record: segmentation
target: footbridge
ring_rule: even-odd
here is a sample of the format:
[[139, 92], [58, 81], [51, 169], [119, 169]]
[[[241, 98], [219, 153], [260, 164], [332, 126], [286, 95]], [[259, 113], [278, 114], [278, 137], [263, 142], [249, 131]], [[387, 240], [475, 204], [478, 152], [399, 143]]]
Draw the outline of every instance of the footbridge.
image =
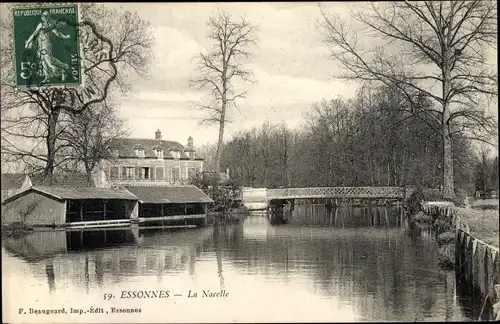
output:
[[[370, 187], [320, 187], [298, 188], [289, 188], [267, 189], [266, 196], [267, 204], [271, 219], [275, 223], [287, 222], [293, 218], [301, 217], [305, 215], [324, 214], [331, 214], [334, 210], [338, 211], [339, 201], [347, 200], [350, 207], [361, 202], [358, 201], [368, 201], [368, 206], [385, 206], [386, 204], [395, 202], [404, 204], [405, 200], [410, 196], [414, 189], [410, 187], [378, 187], [372, 186]], [[403, 208], [401, 208], [401, 220], [403, 215]]]
[[267, 201], [278, 200], [305, 199], [377, 199], [388, 199], [403, 200], [410, 195], [413, 190], [405, 187], [373, 187], [321, 187], [299, 188], [289, 188], [267, 189]]

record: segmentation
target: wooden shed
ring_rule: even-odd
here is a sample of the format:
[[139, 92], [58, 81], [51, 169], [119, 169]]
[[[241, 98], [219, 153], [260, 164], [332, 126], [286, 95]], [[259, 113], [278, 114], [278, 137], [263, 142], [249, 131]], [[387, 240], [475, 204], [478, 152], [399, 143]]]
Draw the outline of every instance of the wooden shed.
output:
[[146, 223], [150, 225], [156, 222], [158, 223], [197, 225], [205, 225], [208, 205], [209, 203], [213, 203], [212, 199], [195, 186], [175, 186], [170, 187], [160, 186], [128, 186], [125, 188], [139, 198], [139, 223], [144, 224]]
[[50, 225], [61, 226], [61, 225], [86, 227], [115, 226], [129, 224], [131, 220], [138, 217], [138, 198], [125, 189], [98, 188], [86, 187], [74, 188], [46, 186], [34, 186], [21, 191], [7, 198], [2, 204], [2, 223], [7, 224], [15, 222], [21, 222], [31, 225]]

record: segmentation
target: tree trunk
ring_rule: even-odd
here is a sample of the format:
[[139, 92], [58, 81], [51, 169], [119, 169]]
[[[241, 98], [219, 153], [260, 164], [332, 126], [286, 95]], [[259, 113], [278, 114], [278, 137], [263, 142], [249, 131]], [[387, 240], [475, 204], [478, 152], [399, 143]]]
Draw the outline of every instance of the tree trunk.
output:
[[387, 186], [390, 186], [391, 176], [390, 162], [388, 159], [387, 164]]
[[442, 180], [443, 186], [442, 190], [444, 198], [452, 198], [455, 196], [454, 189], [454, 180], [453, 159], [453, 155], [452, 140], [450, 132], [446, 124], [443, 127], [443, 169]]
[[85, 164], [86, 178], [87, 184], [88, 186], [92, 186], [92, 167], [87, 163]]
[[371, 159], [370, 162], [370, 178], [371, 186], [374, 186], [375, 183], [374, 178], [374, 171], [373, 167], [374, 163], [373, 164], [373, 159]]
[[224, 129], [225, 125], [225, 116], [227, 103], [224, 97], [222, 100], [221, 114], [221, 118], [219, 124], [219, 130], [217, 148], [215, 166], [215, 172], [217, 172], [217, 177], [221, 171], [220, 166], [221, 154], [223, 142]]
[[444, 101], [442, 107], [442, 118], [441, 122], [442, 134], [443, 156], [443, 176], [442, 181], [443, 185], [442, 192], [444, 198], [452, 198], [455, 196], [454, 191], [453, 157], [452, 139], [448, 123], [450, 115], [450, 110], [448, 96], [450, 91], [451, 73], [448, 60], [449, 54], [449, 50], [445, 50], [443, 55], [445, 58], [442, 69], [442, 88]]
[[48, 121], [46, 142], [47, 148], [47, 161], [44, 170], [43, 174], [44, 180], [48, 181], [48, 185], [52, 184], [54, 168], [55, 168], [56, 143], [56, 128], [58, 119], [60, 112], [59, 110], [54, 110], [49, 116]]

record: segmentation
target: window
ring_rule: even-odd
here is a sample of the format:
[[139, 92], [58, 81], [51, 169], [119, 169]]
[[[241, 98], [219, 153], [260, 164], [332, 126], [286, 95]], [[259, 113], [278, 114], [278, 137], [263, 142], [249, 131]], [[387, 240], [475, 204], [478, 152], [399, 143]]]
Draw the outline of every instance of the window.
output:
[[180, 152], [178, 151], [170, 151], [171, 155], [175, 158], [173, 159], [179, 159], [180, 157]]
[[109, 169], [109, 179], [112, 180], [118, 180], [119, 178], [119, 167], [117, 166], [111, 166]]
[[136, 149], [135, 152], [136, 156], [138, 156], [140, 158], [144, 158], [145, 156], [145, 154], [144, 149]]
[[180, 167], [173, 167], [172, 170], [172, 177], [174, 181], [176, 181], [180, 179]]
[[160, 159], [163, 159], [163, 150], [159, 149], [156, 149], [155, 152], [156, 152], [156, 156]]
[[122, 170], [122, 179], [128, 180], [132, 180], [135, 179], [135, 168], [133, 167], [123, 167]]
[[141, 167], [140, 170], [140, 179], [145, 180], [149, 180], [151, 178], [150, 175], [150, 168], [148, 167]]
[[112, 152], [112, 156], [116, 158], [120, 157], [119, 156], [119, 150], [115, 149], [114, 149], [110, 152]]
[[165, 180], [164, 167], [157, 167], [155, 168], [156, 174], [156, 180]]

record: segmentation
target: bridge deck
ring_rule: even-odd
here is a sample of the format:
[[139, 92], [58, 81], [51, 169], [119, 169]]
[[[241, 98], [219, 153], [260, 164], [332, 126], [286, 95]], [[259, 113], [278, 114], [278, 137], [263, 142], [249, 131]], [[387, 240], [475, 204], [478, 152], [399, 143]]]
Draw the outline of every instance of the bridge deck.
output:
[[267, 200], [269, 201], [275, 199], [294, 199], [323, 198], [354, 198], [377, 199], [404, 199], [408, 194], [405, 189], [405, 187], [311, 187], [309, 188], [291, 188], [269, 189], [267, 191]]

